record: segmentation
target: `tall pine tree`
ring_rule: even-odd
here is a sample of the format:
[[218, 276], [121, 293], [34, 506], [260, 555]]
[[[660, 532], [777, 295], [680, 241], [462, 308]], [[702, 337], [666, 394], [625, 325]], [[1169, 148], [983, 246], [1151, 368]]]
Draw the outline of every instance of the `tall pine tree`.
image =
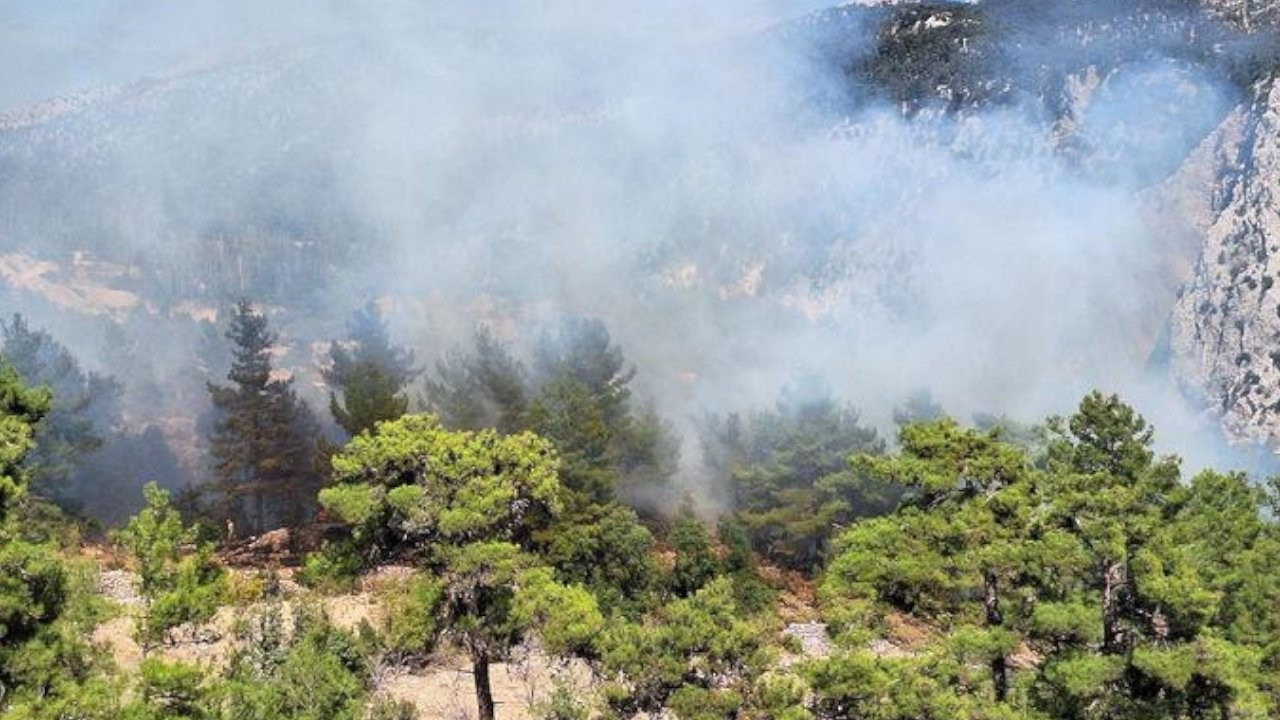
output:
[[291, 379], [274, 378], [270, 350], [278, 337], [268, 329], [266, 316], [254, 310], [250, 302], [242, 299], [234, 309], [226, 336], [233, 344], [233, 361], [227, 377], [231, 386], [207, 385], [218, 418], [210, 440], [214, 474], [214, 488], [223, 502], [224, 514], [251, 530], [262, 531], [276, 524], [295, 525], [307, 519], [314, 506], [313, 499], [321, 483], [315, 460], [318, 437], [317, 425], [311, 410], [296, 396]]

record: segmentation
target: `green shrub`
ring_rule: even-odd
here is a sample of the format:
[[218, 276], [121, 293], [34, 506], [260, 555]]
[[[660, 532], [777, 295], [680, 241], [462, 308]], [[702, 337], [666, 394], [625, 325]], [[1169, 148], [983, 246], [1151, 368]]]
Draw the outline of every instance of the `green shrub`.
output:
[[437, 620], [444, 598], [444, 589], [441, 583], [423, 574], [416, 574], [407, 580], [388, 583], [379, 591], [387, 617], [384, 640], [387, 651], [403, 656], [421, 656], [430, 652], [434, 647], [437, 636]]
[[352, 541], [330, 542], [326, 541], [319, 551], [309, 554], [296, 577], [300, 584], [324, 593], [339, 593], [348, 592], [356, 587], [362, 567], [362, 563], [358, 550]]
[[416, 706], [410, 702], [402, 700], [397, 700], [383, 696], [378, 696], [370, 703], [365, 720], [417, 720], [419, 716]]

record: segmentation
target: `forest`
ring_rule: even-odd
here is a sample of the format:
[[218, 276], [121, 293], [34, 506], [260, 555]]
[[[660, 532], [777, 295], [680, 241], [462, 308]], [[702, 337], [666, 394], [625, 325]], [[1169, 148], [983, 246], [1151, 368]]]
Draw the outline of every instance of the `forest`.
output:
[[[427, 369], [392, 337], [376, 305], [364, 307], [329, 346], [322, 370], [329, 407], [315, 410], [273, 358], [278, 338], [266, 313], [242, 299], [209, 338], [205, 408], [195, 422], [207, 449], [205, 482], [175, 487], [168, 477], [179, 462], [159, 431], [130, 429], [120, 380], [82, 370], [65, 345], [18, 315], [3, 323], [0, 377], [0, 718], [379, 719], [430, 717], [385, 689], [392, 669], [423, 667], [444, 654], [463, 659], [469, 674], [468, 714], [480, 718], [811, 718], [887, 720], [1280, 717], [1280, 483], [1222, 469], [1184, 475], [1179, 458], [1154, 452], [1155, 427], [1117, 395], [1090, 391], [1069, 414], [1026, 425], [996, 415], [954, 420], [925, 393], [906, 399], [895, 414], [896, 433], [880, 433], [816, 377], [799, 377], [768, 408], [698, 418], [698, 445], [714, 505], [674, 484], [680, 445], [672, 426], [635, 389], [636, 372], [600, 320], [571, 317], [523, 353], [489, 328]], [[523, 709], [495, 699], [496, 668], [532, 647], [559, 671], [547, 690]], [[377, 587], [380, 617], [345, 627], [327, 613], [324, 598], [349, 593], [389, 566], [400, 572]], [[95, 637], [110, 621], [126, 626], [141, 656], [125, 664]], [[228, 655], [217, 662], [183, 660], [174, 648], [199, 644], [212, 632], [229, 634]], [[125, 572], [137, 600], [126, 607], [101, 593], [103, 578]], [[233, 561], [237, 550], [269, 537], [288, 538], [271, 558]], [[230, 612], [236, 620], [217, 632], [213, 618]]]

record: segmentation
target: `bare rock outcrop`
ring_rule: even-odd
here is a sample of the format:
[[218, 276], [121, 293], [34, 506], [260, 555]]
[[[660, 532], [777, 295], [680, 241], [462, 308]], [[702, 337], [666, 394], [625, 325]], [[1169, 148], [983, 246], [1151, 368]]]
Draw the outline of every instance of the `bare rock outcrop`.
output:
[[1187, 392], [1202, 399], [1210, 411], [1221, 414], [1226, 430], [1235, 438], [1265, 441], [1280, 439], [1280, 288], [1275, 287], [1280, 276], [1280, 83], [1273, 79], [1258, 85], [1251, 102], [1233, 112], [1201, 149], [1201, 162], [1207, 152], [1219, 163], [1207, 210], [1196, 223], [1203, 225], [1204, 240], [1193, 274], [1175, 305], [1170, 326], [1170, 357], [1172, 372]]

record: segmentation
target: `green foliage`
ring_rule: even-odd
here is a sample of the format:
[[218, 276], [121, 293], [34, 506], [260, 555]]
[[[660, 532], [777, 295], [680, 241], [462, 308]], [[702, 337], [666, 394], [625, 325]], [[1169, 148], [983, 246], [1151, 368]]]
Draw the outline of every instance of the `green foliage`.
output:
[[407, 601], [433, 607], [432, 622], [400, 629], [401, 637], [417, 629], [431, 634], [416, 642], [410, 637], [401, 642], [427, 647], [446, 631], [472, 655], [481, 718], [492, 720], [493, 704], [488, 677], [489, 662], [503, 657], [530, 629], [539, 629], [545, 644], [554, 651], [569, 652], [585, 646], [603, 624], [591, 593], [580, 587], [561, 585], [533, 552], [535, 537], [547, 529], [561, 509], [563, 492], [557, 477], [558, 460], [550, 443], [531, 433], [504, 436], [492, 431], [446, 431], [432, 415], [408, 415], [355, 438], [333, 460], [335, 485], [320, 492], [320, 502], [326, 509], [349, 522], [357, 523], [356, 541], [418, 557], [434, 584], [418, 586], [416, 596]]
[[933, 631], [900, 657], [877, 657], [857, 647], [813, 666], [810, 676], [820, 716], [884, 718], [953, 717], [1149, 718], [1266, 717], [1280, 709], [1267, 658], [1273, 647], [1278, 582], [1275, 521], [1264, 514], [1268, 498], [1243, 476], [1204, 473], [1181, 485], [1176, 459], [1155, 457], [1150, 425], [1117, 397], [1091, 393], [1070, 418], [1049, 421], [1046, 463], [1034, 467], [1023, 449], [1003, 442], [998, 431], [964, 430], [948, 420], [904, 426], [898, 456], [859, 456], [853, 464], [879, 480], [905, 489], [904, 505], [892, 516], [861, 521], [842, 534], [820, 590], [826, 614], [840, 637], [859, 644], [887, 627], [890, 615], [910, 616]]
[[717, 526], [717, 538], [724, 551], [720, 563], [724, 574], [729, 577], [733, 584], [735, 599], [741, 611], [749, 615], [755, 615], [771, 607], [776, 598], [776, 592], [759, 574], [755, 557], [750, 544], [750, 539], [746, 526], [735, 515], [722, 516]]
[[382, 638], [388, 651], [397, 655], [424, 657], [434, 649], [440, 634], [439, 626], [445, 601], [444, 586], [440, 581], [421, 573], [415, 573], [412, 577], [404, 581], [392, 583], [380, 590], [379, 595], [385, 607], [386, 626]]
[[544, 385], [528, 410], [529, 425], [539, 434], [552, 440], [560, 452], [564, 480], [577, 506], [608, 502], [614, 498], [614, 492], [620, 480], [618, 447], [613, 441], [613, 430], [606, 415], [608, 407], [598, 401], [589, 387], [567, 375], [553, 379]]
[[8, 365], [0, 360], [0, 691], [0, 714], [15, 718], [111, 717], [114, 696], [100, 683], [100, 660], [84, 640], [101, 615], [99, 605], [89, 601], [92, 578], [83, 568], [63, 562], [46, 524], [23, 525], [16, 506], [26, 493], [27, 475], [25, 461], [33, 446], [34, 428], [50, 407], [46, 392], [28, 390]]
[[341, 401], [337, 392], [330, 393], [330, 410], [336, 422], [351, 436], [373, 429], [376, 423], [401, 417], [408, 410], [408, 396], [404, 390], [420, 372], [413, 366], [413, 352], [391, 344], [385, 322], [377, 305], [371, 302], [354, 316], [348, 327], [347, 340], [333, 343], [330, 350], [330, 366], [322, 373], [326, 382], [341, 393]]
[[170, 505], [167, 492], [150, 482], [144, 489], [146, 505], [124, 528], [112, 534], [112, 539], [133, 557], [139, 577], [138, 590], [144, 601], [144, 612], [138, 629], [140, 641], [145, 649], [163, 641], [168, 630], [184, 623], [200, 623], [212, 617], [221, 599], [225, 585], [224, 573], [214, 560], [211, 547], [205, 543], [188, 554], [183, 548], [195, 542], [196, 529], [183, 525], [180, 513]]
[[308, 517], [321, 478], [315, 467], [318, 427], [307, 405], [297, 398], [290, 379], [274, 378], [270, 352], [278, 337], [268, 330], [266, 316], [255, 311], [248, 300], [241, 300], [234, 309], [226, 336], [232, 343], [234, 357], [227, 379], [233, 383], [229, 387], [210, 383], [206, 386], [217, 416], [209, 442], [214, 464], [214, 487], [223, 500], [223, 512], [243, 529], [262, 531], [279, 524], [297, 525]]
[[707, 464], [732, 493], [735, 513], [746, 529], [754, 549], [771, 562], [806, 573], [816, 571], [824, 558], [832, 531], [856, 518], [883, 513], [892, 507], [897, 497], [894, 488], [872, 482], [846, 463], [850, 454], [882, 452], [883, 444], [873, 429], [861, 426], [856, 410], [838, 404], [819, 380], [807, 378], [785, 390], [774, 411], [744, 417], [736, 415], [707, 419], [702, 438]]
[[449, 428], [471, 430], [492, 427], [505, 434], [529, 430], [553, 442], [561, 458], [560, 478], [567, 491], [568, 508], [576, 513], [618, 498], [640, 500], [650, 504], [663, 499], [674, 470], [678, 446], [669, 429], [650, 410], [634, 407], [629, 386], [636, 372], [627, 367], [621, 351], [599, 320], [570, 319], [561, 324], [558, 333], [543, 335], [535, 349], [532, 373], [513, 357], [511, 350], [486, 330], [477, 332], [471, 354], [453, 352], [437, 366], [436, 378], [427, 381], [427, 404]]
[[755, 681], [747, 700], [748, 712], [747, 717], [768, 718], [772, 720], [811, 720], [814, 716], [808, 707], [806, 701], [811, 692], [809, 685], [800, 675], [785, 671], [766, 671]]
[[767, 658], [763, 655], [765, 628], [743, 617], [734, 602], [732, 586], [727, 578], [717, 578], [689, 597], [673, 601], [637, 623], [615, 619], [604, 628], [596, 643], [601, 672], [616, 680], [604, 688], [604, 699], [613, 711], [627, 717], [643, 711], [654, 715], [675, 702], [691, 717], [706, 717], [699, 708], [731, 709], [741, 705], [744, 689], [750, 688]]
[[45, 387], [53, 393], [53, 398], [35, 431], [37, 442], [24, 461], [31, 474], [31, 490], [69, 506], [74, 505], [74, 498], [84, 495], [83, 489], [75, 487], [77, 470], [89, 454], [101, 447], [106, 433], [119, 423], [121, 386], [112, 377], [84, 372], [69, 351], [46, 332], [31, 328], [22, 316], [15, 314], [9, 323], [0, 322], [0, 352], [25, 383]]
[[[0, 636], [6, 650], [20, 647], [26, 642], [33, 639], [62, 614], [66, 604], [68, 591], [66, 572], [60, 557], [49, 547], [9, 539], [0, 549]], [[13, 664], [5, 663], [6, 667], [12, 668]]]
[[686, 507], [674, 520], [668, 539], [675, 556], [674, 566], [666, 582], [670, 591], [681, 598], [694, 594], [719, 574], [719, 564], [712, 548], [709, 533], [701, 521]]
[[[118, 717], [119, 684], [108, 675], [109, 660], [87, 641], [93, 629], [108, 618], [108, 606], [96, 593], [98, 567], [90, 560], [66, 561], [53, 546], [8, 539], [0, 552], [5, 589], [0, 591], [7, 608], [25, 616], [20, 622], [0, 630], [0, 683], [7, 690], [0, 702], [0, 717], [51, 719], [68, 717], [111, 718]], [[21, 612], [21, 606], [11, 604], [18, 596], [14, 590], [22, 595], [22, 603], [38, 612]]]
[[157, 595], [151, 605], [144, 633], [149, 638], [159, 638], [168, 630], [188, 623], [199, 624], [213, 617], [224, 597], [225, 587], [225, 573], [213, 558], [212, 548], [206, 544], [194, 552], [183, 557], [177, 562], [169, 589]]
[[279, 606], [265, 608], [261, 616], [251, 619], [244, 646], [232, 658], [225, 682], [220, 685], [219, 694], [224, 717], [236, 720], [276, 720], [282, 718], [295, 718], [307, 720], [355, 720], [361, 718], [367, 697], [366, 684], [373, 641], [335, 628], [320, 611], [301, 606], [295, 610], [292, 635], [285, 635]]
[[327, 593], [339, 593], [351, 591], [358, 583], [360, 571], [363, 567], [363, 559], [357, 543], [350, 540], [345, 539], [337, 541], [325, 541], [319, 550], [308, 554], [296, 576], [297, 581], [307, 587]]
[[743, 701], [741, 695], [734, 690], [714, 689], [685, 685], [674, 691], [666, 703], [668, 710], [681, 720], [716, 720], [736, 716], [740, 711]]
[[405, 700], [396, 700], [383, 696], [377, 696], [371, 702], [364, 720], [417, 720], [419, 716], [416, 706]]
[[138, 693], [140, 697], [124, 709], [123, 716], [128, 720], [211, 720], [219, 716], [210, 691], [207, 670], [202, 667], [180, 663], [171, 663], [152, 658], [143, 661], [140, 670], [141, 681]]
[[457, 430], [476, 430], [494, 428], [503, 433], [515, 432], [526, 428], [523, 418], [527, 407], [529, 394], [527, 374], [522, 364], [514, 358], [509, 347], [500, 341], [486, 328], [479, 328], [473, 339], [473, 350], [470, 356], [454, 350], [436, 365], [436, 379], [427, 379], [427, 405], [447, 427]]
[[502, 436], [493, 431], [453, 432], [444, 429], [432, 415], [410, 415], [379, 425], [376, 432], [355, 437], [344, 450], [332, 459], [335, 485], [320, 492], [320, 504], [346, 522], [354, 524], [358, 541], [387, 545], [393, 536], [402, 544], [419, 545], [437, 538], [460, 543], [479, 538], [498, 538], [527, 543], [533, 531], [550, 520], [561, 508], [561, 490], [556, 476], [558, 462], [550, 443], [530, 433]]
[[536, 628], [544, 647], [554, 655], [588, 654], [591, 645], [606, 624], [593, 595], [580, 585], [567, 585], [557, 582], [551, 569], [544, 567], [534, 567], [522, 573], [518, 580], [518, 588], [513, 597], [511, 612], [513, 618], [520, 627]]
[[587, 720], [590, 716], [590, 707], [579, 698], [578, 693], [564, 682], [556, 682], [552, 687], [547, 700], [539, 704], [534, 708], [535, 716], [540, 720]]
[[634, 512], [615, 504], [591, 507], [583, 513], [559, 519], [542, 534], [540, 545], [544, 556], [565, 582], [582, 584], [591, 590], [606, 613], [616, 610], [634, 618], [649, 608], [654, 601], [661, 574], [654, 555], [655, 545], [651, 532], [639, 522]]
[[32, 390], [25, 387], [14, 368], [4, 361], [4, 357], [0, 354], [0, 520], [4, 520], [15, 502], [25, 494], [27, 479], [24, 461], [34, 446], [35, 425], [48, 413], [50, 398], [47, 391]]

